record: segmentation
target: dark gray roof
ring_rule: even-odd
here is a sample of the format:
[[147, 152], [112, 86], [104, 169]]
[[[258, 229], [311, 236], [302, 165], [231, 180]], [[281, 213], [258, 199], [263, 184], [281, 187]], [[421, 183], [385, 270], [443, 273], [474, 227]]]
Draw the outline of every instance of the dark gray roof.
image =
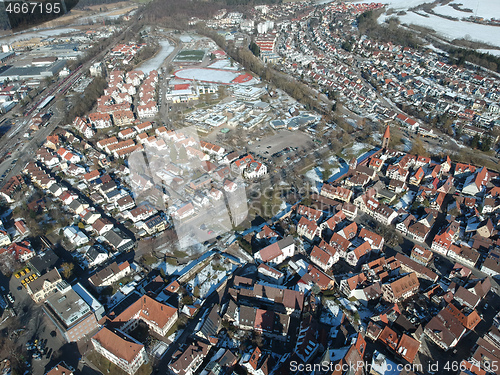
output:
[[78, 199], [76, 199], [72, 201], [69, 206], [70, 209], [75, 210], [84, 204]]
[[116, 227], [104, 234], [104, 238], [118, 251], [124, 251], [128, 250], [133, 247], [133, 241], [118, 228]]
[[204, 337], [208, 338], [210, 336], [214, 336], [218, 333], [221, 321], [221, 319], [218, 313], [219, 305], [215, 304], [217, 305], [214, 305], [208, 316], [202, 326], [200, 330]]
[[230, 298], [227, 309], [225, 313], [225, 317], [232, 320], [236, 320], [237, 316], [237, 311], [238, 307], [236, 303], [231, 299]]
[[48, 249], [34, 257], [29, 260], [29, 264], [33, 270], [40, 274], [42, 274], [46, 272], [50, 269], [54, 268], [59, 260], [59, 257], [55, 254], [53, 250]]
[[294, 242], [293, 236], [288, 236], [283, 239], [278, 241], [277, 243], [280, 249], [282, 249], [293, 244]]
[[254, 326], [257, 308], [255, 307], [250, 307], [243, 305], [240, 306], [239, 321], [240, 325], [249, 326]]
[[102, 249], [100, 247], [96, 247], [94, 246], [90, 248], [85, 255], [91, 262], [95, 261], [95, 260], [99, 254], [106, 254], [106, 252]]
[[159, 224], [164, 220], [159, 214], [156, 215], [150, 218], [145, 221], [145, 225], [149, 228], [153, 228]]
[[107, 192], [112, 190], [116, 188], [117, 185], [115, 181], [113, 180], [103, 184], [99, 187], [102, 192]]
[[106, 193], [106, 197], [109, 199], [121, 194], [121, 192], [117, 189], [116, 188]]
[[56, 183], [52, 184], [49, 188], [49, 191], [52, 193], [54, 193], [61, 188], [62, 190], [63, 188], [63, 186], [58, 183]]
[[65, 66], [66, 60], [60, 60], [49, 66], [35, 67], [16, 67], [14, 66], [1, 73], [0, 72], [0, 77], [15, 77], [19, 76], [21, 78], [26, 78], [35, 77], [43, 75], [49, 75], [55, 74], [61, 70]]

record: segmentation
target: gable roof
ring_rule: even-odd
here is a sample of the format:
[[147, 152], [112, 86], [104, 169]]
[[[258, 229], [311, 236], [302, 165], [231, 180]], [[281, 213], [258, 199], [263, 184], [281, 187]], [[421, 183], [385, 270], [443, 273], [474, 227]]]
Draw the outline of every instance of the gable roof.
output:
[[119, 358], [124, 360], [130, 364], [140, 353], [144, 346], [129, 336], [119, 332], [114, 332], [104, 326], [97, 334], [91, 338], [97, 342], [105, 349]]
[[171, 318], [176, 314], [177, 310], [172, 306], [163, 304], [148, 296], [148, 295], [144, 295], [130, 306], [113, 320], [113, 322], [122, 323], [128, 322], [131, 318], [138, 318], [157, 326], [161, 329], [167, 325]]

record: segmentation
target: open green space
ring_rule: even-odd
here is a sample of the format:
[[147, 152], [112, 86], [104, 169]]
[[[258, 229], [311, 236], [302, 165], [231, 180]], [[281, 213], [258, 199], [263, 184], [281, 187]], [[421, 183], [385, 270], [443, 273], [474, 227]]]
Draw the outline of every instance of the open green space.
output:
[[200, 62], [203, 60], [205, 53], [203, 50], [183, 50], [178, 53], [175, 58], [174, 61], [193, 62]]

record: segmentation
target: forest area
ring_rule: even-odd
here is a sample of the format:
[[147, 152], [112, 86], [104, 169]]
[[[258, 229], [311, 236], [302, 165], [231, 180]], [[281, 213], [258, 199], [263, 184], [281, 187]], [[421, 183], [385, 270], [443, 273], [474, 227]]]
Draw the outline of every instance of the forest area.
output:
[[281, 0], [212, 0], [208, 1], [196, 0], [191, 1], [175, 0], [154, 0], [147, 5], [143, 12], [143, 15], [147, 23], [155, 22], [154, 23], [162, 22], [168, 24], [170, 28], [184, 29], [187, 27], [188, 21], [191, 17], [206, 19], [212, 16], [218, 11], [225, 8], [229, 11], [243, 11], [256, 5], [265, 4], [276, 4], [281, 2]]
[[358, 27], [360, 34], [366, 34], [370, 39], [374, 40], [399, 44], [405, 47], [417, 48], [421, 45], [421, 41], [416, 37], [414, 33], [408, 30], [403, 29], [399, 27], [399, 20], [396, 18], [391, 18], [387, 20], [385, 24], [381, 25], [376, 21], [383, 11], [379, 10], [377, 11], [369, 11], [358, 16], [357, 21]]

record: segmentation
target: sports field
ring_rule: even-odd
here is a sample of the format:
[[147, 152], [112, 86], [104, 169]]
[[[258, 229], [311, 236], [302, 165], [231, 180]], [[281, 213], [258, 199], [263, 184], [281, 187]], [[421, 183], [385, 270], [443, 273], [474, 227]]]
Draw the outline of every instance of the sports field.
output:
[[174, 60], [174, 61], [185, 62], [199, 62], [203, 61], [203, 60], [205, 53], [203, 50], [183, 50], [178, 53]]
[[186, 69], [182, 69], [173, 73], [178, 78], [186, 80], [194, 80], [202, 82], [208, 82], [222, 84], [229, 84], [244, 83], [250, 81], [253, 77], [249, 74], [245, 74], [238, 71], [233, 71], [220, 69], [198, 68], [190, 68]]

